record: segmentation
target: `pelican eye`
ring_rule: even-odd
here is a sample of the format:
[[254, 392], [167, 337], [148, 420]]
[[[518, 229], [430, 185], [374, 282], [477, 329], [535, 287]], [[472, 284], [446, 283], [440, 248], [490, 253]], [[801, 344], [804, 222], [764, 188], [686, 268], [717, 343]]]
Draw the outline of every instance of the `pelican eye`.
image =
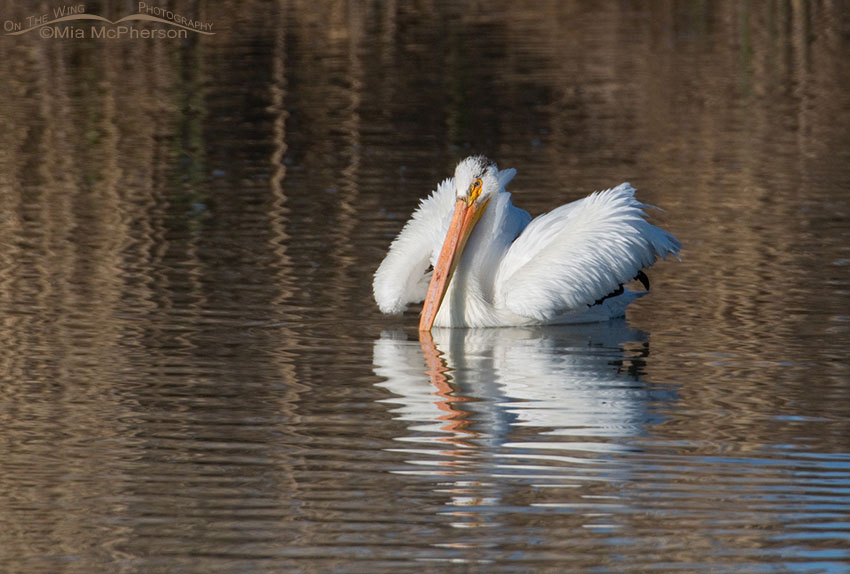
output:
[[470, 200], [473, 201], [477, 200], [481, 193], [482, 189], [482, 183], [481, 179], [477, 179], [470, 185], [469, 196]]

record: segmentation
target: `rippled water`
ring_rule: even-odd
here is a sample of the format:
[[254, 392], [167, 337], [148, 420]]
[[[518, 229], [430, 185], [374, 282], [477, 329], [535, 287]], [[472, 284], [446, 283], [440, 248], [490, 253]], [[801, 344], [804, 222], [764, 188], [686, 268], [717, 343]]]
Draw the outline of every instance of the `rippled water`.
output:
[[[173, 40], [46, 39], [35, 34], [0, 37], [0, 516], [0, 571], [6, 572], [796, 572], [850, 572], [850, 71], [850, 18], [830, 3], [580, 4], [315, 2], [177, 3], [171, 9], [214, 23], [215, 35]], [[401, 318], [382, 317], [371, 300], [371, 274], [417, 201], [472, 152], [483, 152], [517, 171], [514, 202], [536, 214], [598, 189], [631, 180], [643, 201], [665, 208], [651, 216], [683, 241], [683, 258], [652, 268], [653, 294], [632, 305], [626, 320], [597, 325], [534, 329], [440, 330], [420, 341], [414, 309]], [[85, 9], [116, 21], [136, 9], [97, 4]], [[31, 16], [25, 5], [0, 12], [3, 21]]]

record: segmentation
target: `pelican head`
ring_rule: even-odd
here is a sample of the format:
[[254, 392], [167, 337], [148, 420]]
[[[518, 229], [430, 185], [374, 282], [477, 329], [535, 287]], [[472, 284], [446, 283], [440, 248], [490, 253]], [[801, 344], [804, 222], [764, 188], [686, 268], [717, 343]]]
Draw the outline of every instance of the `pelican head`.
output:
[[498, 192], [500, 187], [496, 163], [483, 156], [472, 156], [460, 162], [455, 171], [455, 181], [456, 201], [453, 216], [437, 262], [434, 267], [420, 318], [419, 331], [430, 331], [470, 234], [486, 208], [490, 198]]
[[477, 202], [486, 202], [490, 196], [499, 190], [498, 169], [495, 162], [483, 156], [472, 156], [465, 159], [458, 164], [455, 171], [455, 186], [457, 199], [468, 203]]

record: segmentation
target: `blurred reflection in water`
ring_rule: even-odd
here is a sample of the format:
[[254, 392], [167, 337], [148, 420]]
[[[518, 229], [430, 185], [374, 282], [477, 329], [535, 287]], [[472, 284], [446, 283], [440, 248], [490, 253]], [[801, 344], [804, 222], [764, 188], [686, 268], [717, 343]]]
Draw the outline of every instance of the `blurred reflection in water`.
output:
[[[611, 453], [629, 452], [629, 439], [644, 434], [646, 427], [659, 421], [653, 405], [676, 398], [673, 389], [642, 383], [642, 366], [650, 352], [647, 334], [629, 327], [623, 320], [593, 325], [520, 329], [434, 329], [431, 336], [423, 334], [420, 343], [408, 341], [403, 333], [386, 332], [374, 343], [374, 372], [387, 380], [378, 384], [397, 396], [384, 402], [401, 405], [392, 412], [407, 425], [408, 433], [396, 439], [406, 445], [393, 449], [408, 454], [411, 468], [400, 472], [432, 477], [440, 490], [449, 489], [454, 506], [489, 506], [502, 504], [497, 488], [487, 477], [514, 478], [530, 487], [573, 488], [560, 503], [586, 504], [589, 524], [601, 510], [581, 486], [589, 481], [613, 482], [626, 479], [627, 467], [609, 465]], [[460, 512], [466, 522], [480, 520], [475, 509]]]

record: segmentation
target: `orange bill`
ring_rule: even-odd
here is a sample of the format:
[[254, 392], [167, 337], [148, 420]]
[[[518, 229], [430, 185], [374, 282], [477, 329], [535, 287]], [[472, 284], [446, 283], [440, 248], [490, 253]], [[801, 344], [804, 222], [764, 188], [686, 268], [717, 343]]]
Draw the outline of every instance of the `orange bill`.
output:
[[465, 199], [457, 199], [453, 216], [437, 262], [434, 268], [420, 317], [419, 331], [430, 331], [434, 322], [469, 236], [471, 232], [487, 205], [487, 200], [480, 203]]

